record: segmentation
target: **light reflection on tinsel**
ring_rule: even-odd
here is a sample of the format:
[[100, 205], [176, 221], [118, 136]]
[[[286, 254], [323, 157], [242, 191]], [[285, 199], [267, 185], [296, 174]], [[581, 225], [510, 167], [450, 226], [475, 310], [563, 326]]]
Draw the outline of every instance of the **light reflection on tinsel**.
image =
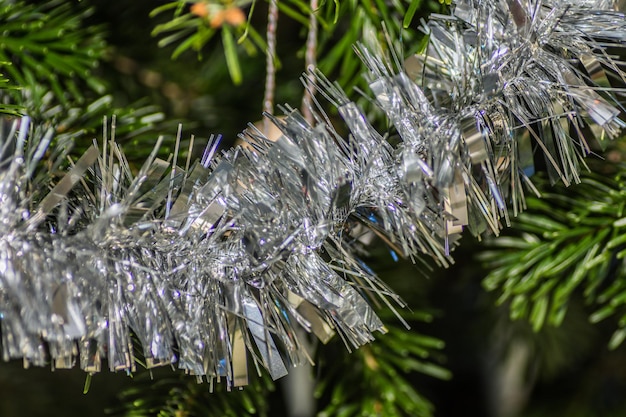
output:
[[625, 78], [613, 53], [626, 43], [626, 19], [609, 1], [465, 1], [456, 2], [451, 16], [435, 15], [422, 28], [429, 37], [427, 53], [413, 59], [415, 80], [410, 77], [392, 52], [388, 58], [359, 44], [356, 49], [370, 71], [368, 78], [375, 100], [394, 125], [402, 141], [396, 147], [389, 144], [339, 88], [316, 71], [305, 76], [316, 78], [315, 87], [336, 106], [352, 134], [341, 138], [321, 110], [313, 127], [288, 106], [285, 118], [272, 120], [283, 134], [274, 144], [252, 127], [241, 136], [251, 145], [216, 155], [217, 141], [210, 142], [199, 162], [157, 159], [158, 144], [136, 176], [113, 138], [89, 149], [60, 180], [51, 175], [63, 164], [63, 152], [46, 152], [52, 136], [24, 118], [0, 134], [0, 303], [3, 359], [22, 358], [29, 364], [63, 367], [79, 366], [89, 372], [98, 372], [105, 357], [111, 370], [134, 370], [132, 336], [140, 340], [148, 366], [176, 363], [179, 368], [200, 377], [224, 377], [229, 385], [246, 385], [249, 359], [265, 367], [274, 379], [286, 374], [288, 366], [311, 360], [298, 338], [300, 326], [326, 342], [336, 331], [351, 348], [373, 340], [372, 332], [385, 330], [369, 303], [403, 306], [403, 302], [354, 255], [354, 243], [363, 227], [381, 236], [394, 251], [411, 258], [426, 254], [445, 266], [451, 261], [450, 249], [466, 225], [473, 234], [496, 233], [524, 208], [524, 188], [534, 190], [530, 177], [535, 169], [533, 147], [544, 157], [550, 178], [569, 184], [576, 181], [591, 139], [615, 138], [624, 126], [616, 97]]

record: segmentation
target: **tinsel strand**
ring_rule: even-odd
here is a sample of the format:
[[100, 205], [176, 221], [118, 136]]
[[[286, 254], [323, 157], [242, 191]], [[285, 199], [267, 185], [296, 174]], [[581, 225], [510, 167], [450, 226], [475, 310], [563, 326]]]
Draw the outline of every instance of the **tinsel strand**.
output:
[[351, 349], [372, 341], [372, 332], [386, 330], [369, 303], [379, 302], [393, 309], [405, 304], [357, 257], [369, 234], [376, 234], [398, 255], [407, 257], [428, 256], [445, 265], [452, 262], [451, 250], [465, 227], [475, 235], [499, 232], [512, 216], [524, 209], [524, 191], [532, 188], [531, 174], [543, 164], [553, 181], [575, 182], [593, 143], [617, 137], [624, 124], [618, 99], [626, 78], [614, 51], [623, 51], [626, 40], [626, 19], [609, 0], [457, 1], [451, 15], [433, 15], [423, 29], [430, 39], [427, 51], [416, 59], [421, 66], [413, 78], [404, 71], [401, 58], [390, 49], [387, 56], [358, 44], [356, 50], [369, 69], [368, 80], [373, 97], [399, 134], [399, 144], [393, 145], [379, 133], [341, 89], [315, 70], [306, 75], [317, 91], [337, 108], [351, 134], [342, 137], [321, 111], [313, 113], [315, 124], [310, 124], [294, 109], [284, 106], [284, 119], [265, 114], [283, 133], [274, 143], [252, 126], [241, 136], [249, 145], [217, 154], [217, 141], [212, 139], [199, 160], [178, 167], [179, 131], [175, 153], [167, 162], [156, 157], [161, 140], [135, 175], [111, 131], [100, 146], [92, 146], [60, 179], [54, 176], [63, 165], [64, 153], [50, 146], [52, 132], [28, 121], [0, 124], [0, 322], [3, 359], [23, 358], [29, 364], [68, 367], [76, 365], [89, 372], [99, 371], [104, 358], [111, 370], [134, 370], [132, 338], [140, 340], [147, 366], [171, 364], [199, 377], [224, 378], [230, 386], [246, 385], [249, 359], [265, 367], [274, 379], [286, 374], [288, 366], [311, 360], [295, 330], [302, 327], [325, 341], [337, 333]]

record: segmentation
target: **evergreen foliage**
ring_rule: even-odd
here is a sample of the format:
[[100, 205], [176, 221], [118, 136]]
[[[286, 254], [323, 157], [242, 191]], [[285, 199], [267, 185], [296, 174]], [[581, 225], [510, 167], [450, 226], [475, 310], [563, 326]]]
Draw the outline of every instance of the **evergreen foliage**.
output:
[[[301, 0], [281, 0], [276, 3], [282, 15], [298, 23], [303, 31], [310, 27], [309, 14], [313, 13], [321, 28], [318, 43], [317, 54], [319, 58], [318, 67], [326, 74], [338, 77], [337, 81], [344, 87], [352, 87], [362, 78], [363, 64], [351, 50], [357, 42], [368, 43], [368, 39], [382, 37], [382, 26], [395, 35], [402, 34], [403, 44], [409, 46], [407, 54], [415, 52], [419, 44], [416, 40], [419, 36], [416, 26], [417, 16], [424, 16], [438, 9], [437, 3], [431, 1], [413, 0], [407, 4], [402, 1], [340, 0], [320, 2], [320, 6], [313, 11], [310, 5]], [[156, 25], [152, 33], [160, 37], [159, 46], [176, 45], [171, 58], [176, 58], [186, 51], [193, 48], [201, 57], [205, 47], [217, 33], [221, 31], [223, 50], [233, 83], [239, 84], [242, 80], [239, 58], [241, 50], [250, 56], [265, 52], [267, 47], [266, 41], [261, 34], [263, 30], [255, 28], [265, 19], [256, 17], [265, 9], [263, 3], [258, 6], [256, 0], [210, 2], [201, 0], [189, 7], [187, 1], [179, 0], [169, 2], [154, 9], [150, 15], [155, 16], [170, 13], [171, 19]], [[302, 45], [298, 55], [304, 55], [304, 45]], [[280, 53], [275, 59], [280, 67]], [[244, 14], [244, 8], [249, 10]]]
[[133, 417], [147, 417], [151, 416], [168, 417], [181, 417], [207, 415], [212, 416], [236, 417], [254, 415], [262, 417], [269, 416], [269, 408], [268, 395], [276, 388], [268, 375], [251, 379], [250, 384], [243, 390], [226, 391], [224, 384], [217, 384], [209, 389], [206, 382], [198, 381], [188, 375], [173, 373], [166, 369], [167, 373], [158, 371], [155, 379], [149, 378], [153, 374], [143, 373], [137, 378], [135, 384], [120, 394], [121, 406], [107, 410], [110, 415]]
[[[24, 113], [24, 108], [21, 106], [16, 104], [2, 103], [0, 101], [0, 114], [3, 114], [13, 116], [18, 116]], [[2, 74], [0, 74], [0, 94], [6, 94], [10, 92], [19, 88], [11, 85], [9, 79]], [[11, 65], [9, 63], [3, 65]]]
[[[409, 376], [416, 372], [444, 380], [452, 378], [450, 372], [437, 364], [439, 351], [444, 347], [443, 341], [393, 324], [393, 315], [383, 314], [390, 324], [388, 333], [379, 336], [375, 342], [349, 355], [342, 354], [340, 363], [335, 355], [329, 355], [329, 359], [320, 360], [322, 377], [316, 388], [316, 397], [327, 397], [327, 404], [320, 406], [319, 417], [339, 416], [348, 417], [383, 415], [391, 417], [432, 416], [434, 411], [432, 404], [414, 388]], [[430, 314], [414, 312], [407, 319], [430, 322], [434, 318]], [[324, 355], [327, 349], [321, 348], [319, 354]]]
[[[86, 3], [51, 0], [35, 3], [17, 0], [0, 1], [0, 20], [4, 34], [0, 43], [0, 70], [7, 75], [0, 77], [0, 113], [15, 116], [26, 114], [37, 121], [55, 127], [55, 141], [66, 142], [71, 139], [75, 148], [74, 154], [79, 155], [92, 143], [85, 135], [99, 135], [107, 121], [115, 117], [117, 139], [132, 146], [138, 152], [130, 152], [128, 156], [144, 159], [146, 150], [151, 148], [158, 131], [165, 130], [175, 132], [176, 122], [166, 122], [162, 109], [143, 98], [122, 107], [117, 105], [106, 80], [100, 68], [107, 55], [106, 31], [103, 25], [93, 24], [89, 21], [95, 11], [95, 7], [88, 7]], [[169, 146], [165, 146], [162, 152], [169, 152]]]
[[546, 324], [559, 326], [566, 315], [570, 299], [573, 294], [580, 292], [589, 306], [594, 310], [589, 319], [595, 323], [613, 316], [617, 318], [618, 327], [608, 345], [613, 349], [620, 345], [626, 337], [626, 279], [623, 262], [626, 255], [626, 235], [622, 232], [626, 224], [626, 194], [624, 190], [626, 183], [624, 167], [620, 167], [617, 175], [607, 177], [589, 173], [582, 178], [581, 183], [566, 189], [562, 187], [552, 188], [543, 183], [541, 198], [532, 197], [527, 200], [528, 210], [517, 217], [508, 236], [502, 236], [490, 242], [491, 249], [482, 252], [480, 257], [486, 262], [489, 273], [484, 280], [484, 287], [489, 290], [497, 290], [500, 294], [499, 303], [510, 302], [511, 319], [529, 319], [537, 332]]
[[[99, 94], [105, 94], [106, 87], [101, 78], [94, 73], [104, 55], [106, 44], [102, 27], [84, 25], [82, 21], [93, 13], [93, 9], [60, 0], [48, 0], [34, 4], [26, 1], [16, 0], [4, 0], [0, 6], [0, 20], [2, 24], [2, 39], [0, 43], [0, 67], [14, 84], [18, 85], [26, 96], [41, 95], [51, 92], [58, 103], [66, 105], [85, 102], [84, 91], [85, 87]], [[31, 113], [38, 110], [37, 102], [27, 110]], [[20, 105], [19, 95], [13, 99]]]

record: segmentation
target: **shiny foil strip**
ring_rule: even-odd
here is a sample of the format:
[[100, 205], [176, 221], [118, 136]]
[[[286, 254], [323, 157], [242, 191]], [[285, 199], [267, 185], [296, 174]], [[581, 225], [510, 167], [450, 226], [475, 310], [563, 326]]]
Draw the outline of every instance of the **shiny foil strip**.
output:
[[422, 29], [430, 38], [424, 54], [410, 58], [410, 72], [392, 48], [355, 46], [369, 71], [367, 78], [373, 96], [400, 139], [392, 146], [342, 90], [317, 71], [306, 74], [319, 93], [336, 106], [350, 134], [342, 136], [321, 111], [312, 126], [295, 110], [285, 105], [283, 117], [269, 116], [281, 135], [273, 142], [252, 126], [241, 135], [248, 145], [218, 153], [218, 140], [213, 138], [197, 161], [179, 159], [180, 131], [173, 155], [166, 161], [156, 157], [161, 140], [139, 170], [131, 170], [120, 145], [109, 137], [67, 166], [67, 153], [54, 147], [53, 132], [26, 119], [0, 122], [0, 327], [3, 360], [22, 359], [26, 365], [79, 366], [87, 372], [134, 370], [137, 351], [149, 367], [172, 364], [199, 378], [224, 380], [231, 386], [243, 386], [248, 382], [249, 366], [263, 366], [274, 379], [285, 375], [291, 366], [311, 361], [301, 330], [313, 333], [324, 343], [337, 333], [351, 350], [373, 340], [373, 333], [386, 331], [371, 304], [404, 307], [404, 302], [359, 259], [358, 252], [376, 237], [398, 258], [430, 257], [443, 266], [452, 262], [452, 250], [466, 227], [473, 234], [497, 233], [525, 208], [525, 192], [536, 192], [531, 179], [542, 159], [552, 181], [575, 183], [593, 142], [616, 138], [625, 125], [616, 96], [622, 93], [625, 75], [613, 54], [626, 44], [626, 18], [611, 1], [457, 0], [448, 16], [434, 14]]

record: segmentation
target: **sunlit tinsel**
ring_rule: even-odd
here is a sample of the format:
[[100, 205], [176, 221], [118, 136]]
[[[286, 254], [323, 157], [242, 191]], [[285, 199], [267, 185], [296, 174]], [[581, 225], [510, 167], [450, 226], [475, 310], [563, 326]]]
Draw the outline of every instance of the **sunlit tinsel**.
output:
[[401, 143], [392, 146], [336, 85], [314, 71], [316, 89], [336, 106], [351, 134], [342, 138], [320, 109], [313, 127], [288, 106], [283, 119], [272, 119], [283, 135], [273, 143], [252, 127], [241, 136], [251, 145], [217, 155], [217, 142], [210, 143], [200, 161], [178, 160], [179, 144], [170, 162], [156, 158], [157, 146], [138, 173], [133, 174], [119, 145], [110, 139], [89, 149], [64, 175], [59, 175], [65, 156], [60, 149], [48, 149], [53, 133], [30, 125], [28, 119], [3, 127], [0, 142], [0, 304], [3, 359], [22, 358], [31, 365], [79, 366], [87, 372], [99, 372], [103, 358], [111, 370], [134, 370], [133, 336], [140, 341], [148, 367], [172, 363], [194, 375], [225, 378], [229, 385], [246, 385], [249, 360], [262, 364], [274, 379], [285, 375], [288, 367], [310, 359], [299, 339], [302, 327], [326, 341], [337, 332], [351, 348], [373, 340], [372, 332], [385, 330], [369, 303], [380, 302], [392, 307], [404, 304], [353, 252], [362, 232], [375, 232], [396, 252], [410, 258], [427, 255], [444, 265], [450, 263], [450, 249], [465, 226], [474, 234], [496, 233], [524, 208], [524, 189], [534, 190], [530, 177], [540, 156], [552, 180], [575, 183], [592, 139], [604, 144], [624, 127], [618, 100], [626, 77], [615, 54], [622, 52], [626, 41], [626, 18], [610, 1], [469, 0], [456, 2], [450, 15], [433, 15], [423, 29], [430, 39], [426, 53], [407, 60], [406, 68], [400, 57], [357, 45], [357, 51], [369, 69], [368, 79], [374, 99], [397, 129]]

